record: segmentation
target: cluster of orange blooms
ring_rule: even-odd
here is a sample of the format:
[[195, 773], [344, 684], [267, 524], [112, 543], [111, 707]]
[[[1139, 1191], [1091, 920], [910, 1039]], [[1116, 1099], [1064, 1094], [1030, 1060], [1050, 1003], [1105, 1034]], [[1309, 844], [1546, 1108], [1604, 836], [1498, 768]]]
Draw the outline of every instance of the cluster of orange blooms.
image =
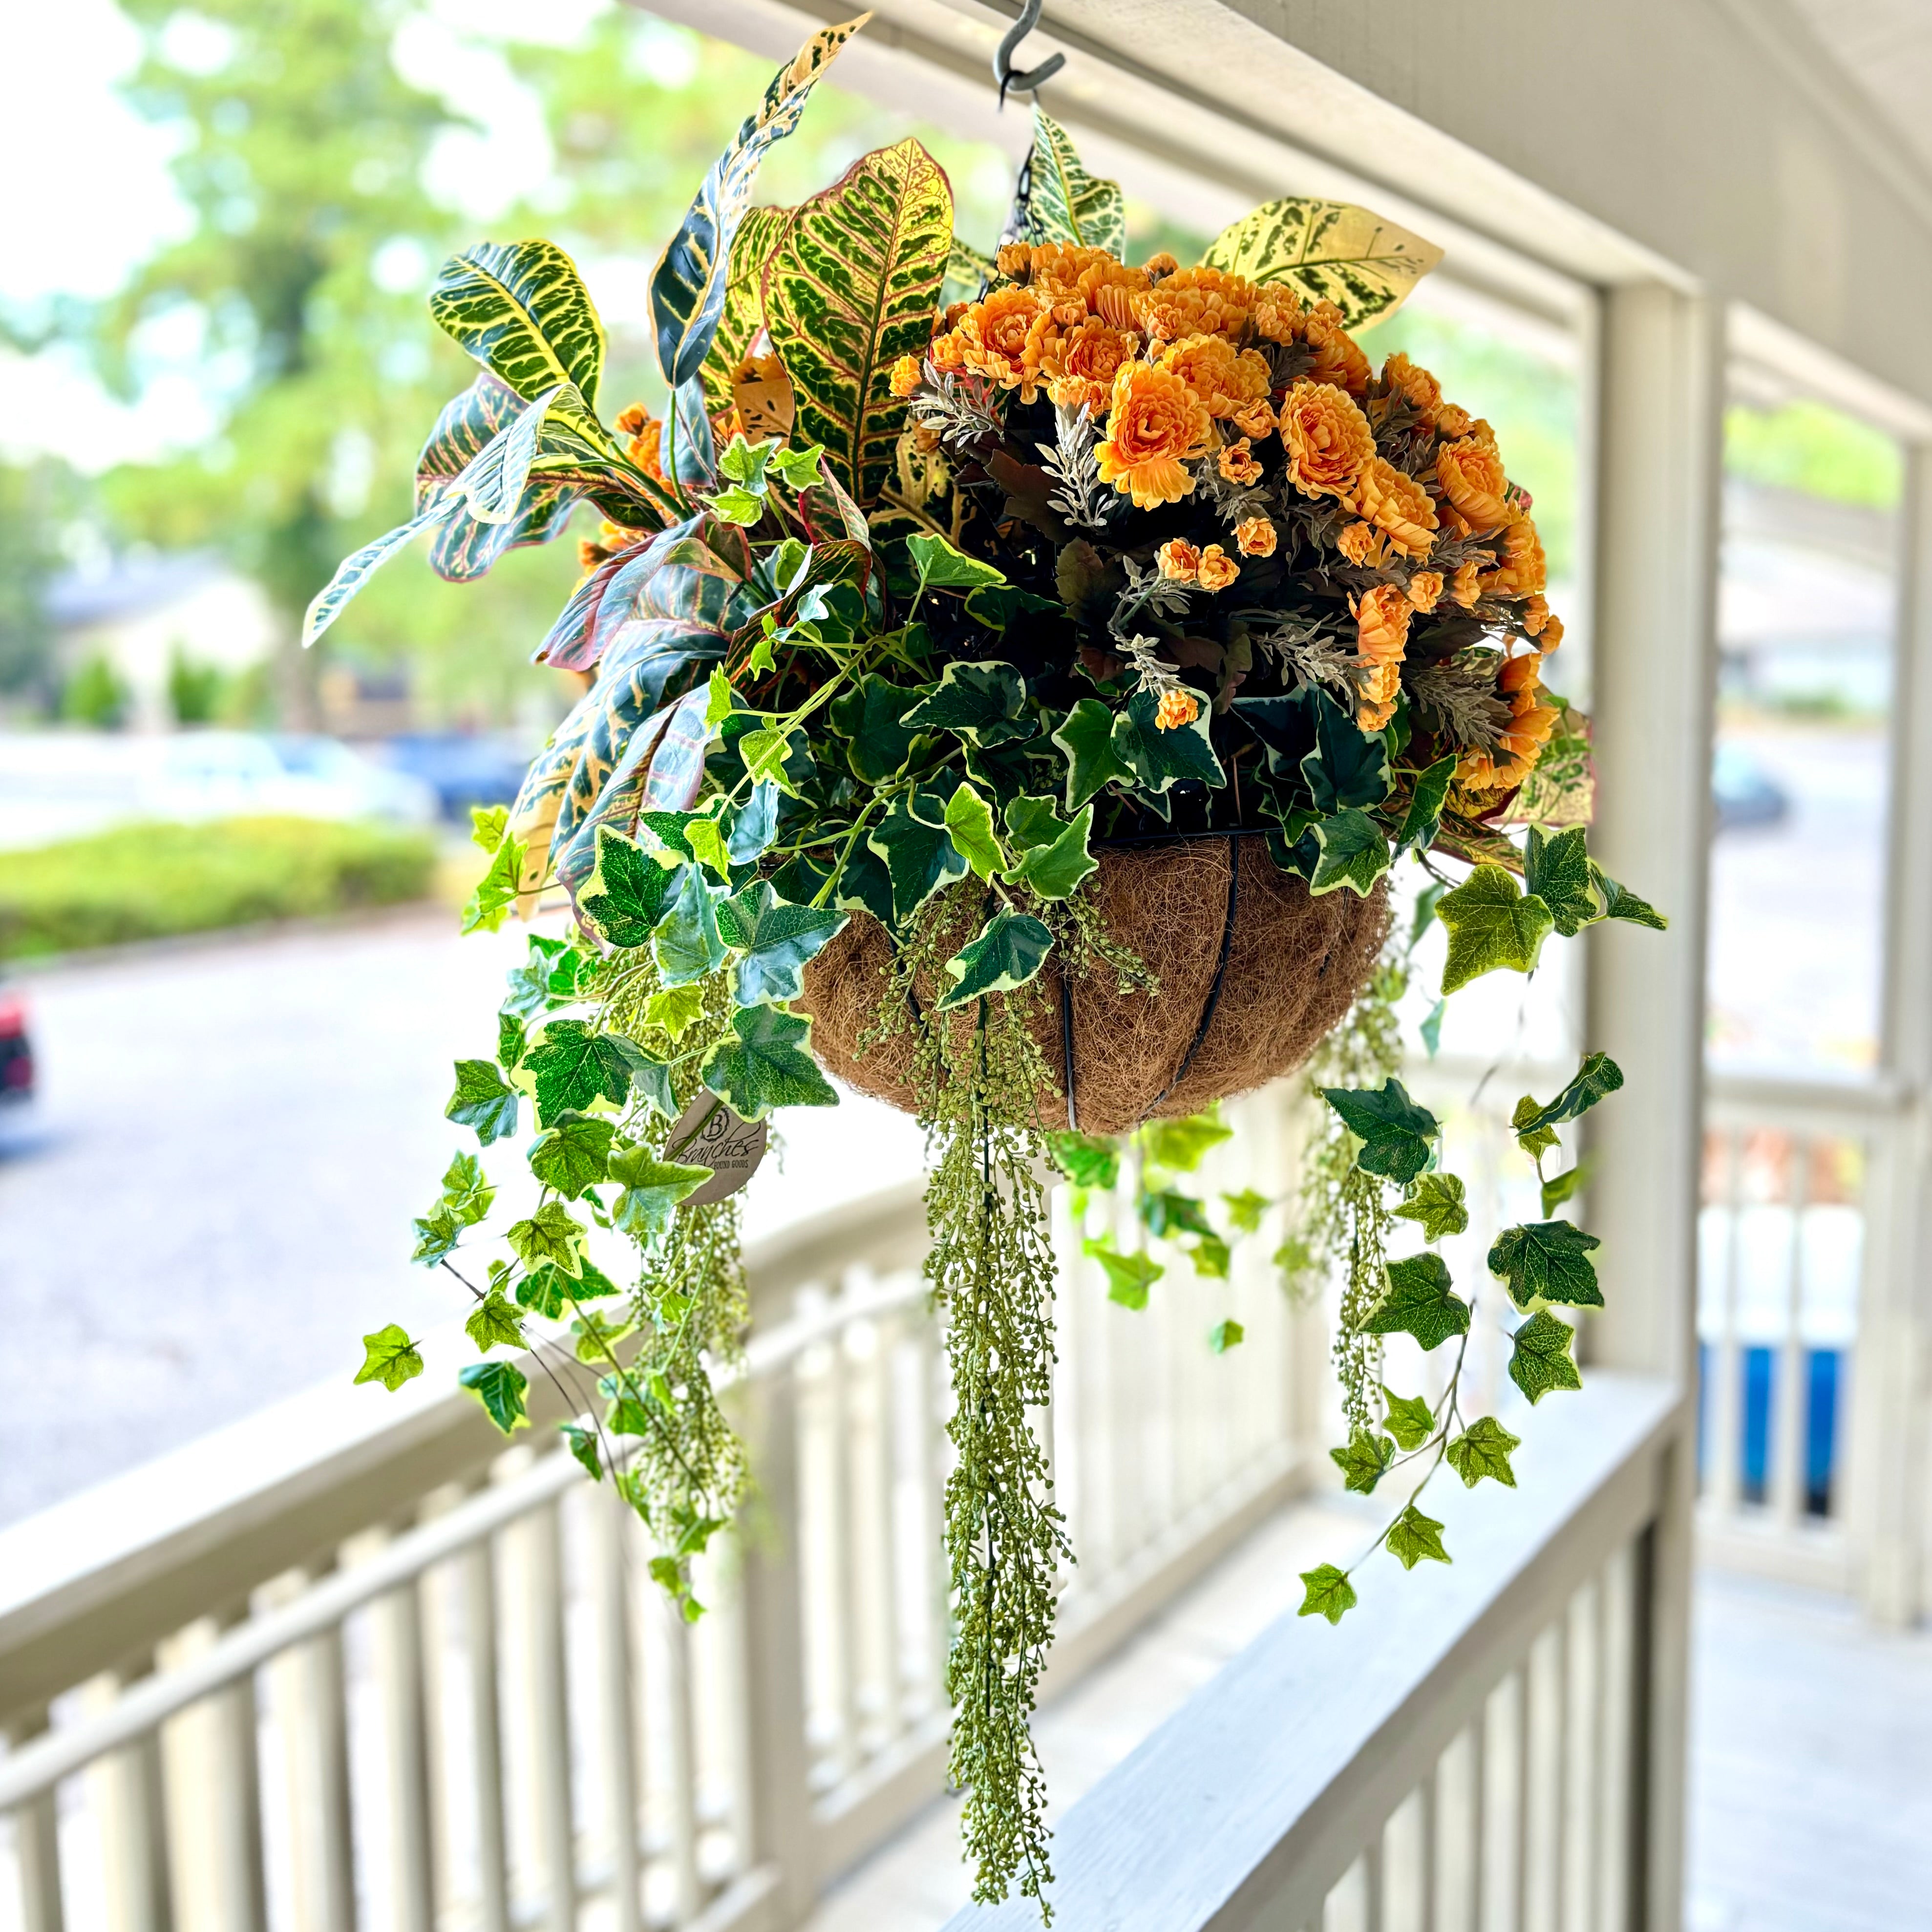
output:
[[[1528, 775], [1558, 716], [1540, 696], [1540, 658], [1560, 643], [1563, 627], [1544, 602], [1545, 559], [1526, 495], [1509, 483], [1490, 426], [1444, 399], [1435, 376], [1397, 353], [1376, 374], [1332, 303], [1305, 305], [1292, 290], [1210, 267], [1182, 268], [1167, 254], [1132, 268], [1099, 248], [1010, 244], [999, 250], [1001, 284], [979, 301], [950, 308], [922, 365], [908, 356], [892, 373], [895, 393], [909, 397], [933, 374], [981, 378], [1030, 403], [1042, 392], [1058, 406], [1089, 409], [1105, 425], [1095, 452], [1100, 479], [1144, 510], [1192, 496], [1209, 458], [1229, 484], [1253, 484], [1265, 473], [1258, 446], [1280, 440], [1270, 459], [1302, 497], [1329, 500], [1352, 514], [1332, 537], [1346, 562], [1384, 578], [1352, 600], [1361, 676], [1358, 723], [1380, 730], [1394, 715], [1412, 617], [1430, 613], [1444, 597], [1468, 610], [1486, 600], [1509, 600], [1534, 651], [1504, 661], [1498, 682], [1512, 718], [1494, 751], [1468, 750], [1458, 770], [1458, 787], [1470, 797], [1510, 790]], [[1156, 553], [1162, 574], [1212, 593], [1232, 588], [1241, 572], [1225, 545], [1174, 539]], [[1400, 423], [1412, 449], [1432, 449], [1432, 460], [1401, 469], [1377, 450], [1376, 429], [1406, 404]], [[1279, 533], [1264, 514], [1233, 519], [1233, 548], [1244, 559], [1271, 556]], [[1304, 347], [1306, 371], [1279, 391], [1261, 344]], [[1431, 554], [1444, 535], [1462, 540], [1454, 570], [1430, 568]], [[1186, 724], [1178, 704], [1162, 705], [1162, 716]]]

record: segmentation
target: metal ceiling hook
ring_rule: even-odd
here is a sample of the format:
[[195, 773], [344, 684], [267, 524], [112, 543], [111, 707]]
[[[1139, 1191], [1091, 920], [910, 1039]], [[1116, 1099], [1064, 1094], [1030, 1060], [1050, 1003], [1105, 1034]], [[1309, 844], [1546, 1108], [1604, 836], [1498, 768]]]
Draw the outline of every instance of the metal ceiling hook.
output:
[[1002, 110], [1009, 89], [1033, 93], [1066, 65], [1064, 53], [1054, 53], [1034, 70], [1018, 70], [1012, 64], [1012, 56], [1022, 41], [1039, 23], [1044, 0], [1025, 0], [1019, 16], [1001, 40], [992, 61], [993, 72], [999, 87], [999, 104]]

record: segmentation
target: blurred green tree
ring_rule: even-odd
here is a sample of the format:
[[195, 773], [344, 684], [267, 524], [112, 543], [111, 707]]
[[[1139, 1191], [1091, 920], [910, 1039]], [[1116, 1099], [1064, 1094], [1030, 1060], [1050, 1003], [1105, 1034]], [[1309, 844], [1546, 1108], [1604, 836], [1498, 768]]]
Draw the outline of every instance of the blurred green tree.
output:
[[53, 657], [53, 631], [43, 603], [47, 584], [64, 562], [58, 545], [61, 525], [72, 512], [80, 494], [76, 481], [62, 464], [48, 459], [28, 464], [0, 464], [0, 696], [22, 698], [37, 710], [50, 709], [56, 699], [58, 678]]

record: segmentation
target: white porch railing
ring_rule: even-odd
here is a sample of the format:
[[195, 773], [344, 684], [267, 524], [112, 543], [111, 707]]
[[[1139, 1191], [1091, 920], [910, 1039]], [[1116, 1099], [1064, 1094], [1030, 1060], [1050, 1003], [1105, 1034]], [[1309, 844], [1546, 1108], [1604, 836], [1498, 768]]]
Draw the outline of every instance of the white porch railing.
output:
[[[541, 1433], [562, 1415], [562, 1398], [532, 1370], [534, 1436], [508, 1449], [465, 1396], [419, 1382], [398, 1397], [350, 1388], [320, 1391], [0, 1535], [1, 1927], [20, 1932], [349, 1932], [351, 1928], [779, 1928], [796, 1922], [827, 1877], [880, 1840], [942, 1786], [945, 1613], [938, 1539], [944, 1383], [918, 1268], [923, 1221], [910, 1187], [794, 1229], [749, 1257], [758, 1333], [733, 1402], [752, 1446], [759, 1488], [742, 1544], [698, 1580], [712, 1613], [693, 1627], [673, 1618], [644, 1570], [634, 1524]], [[1057, 1474], [1082, 1561], [1065, 1596], [1055, 1670], [1071, 1672], [1112, 1644], [1321, 1463], [1324, 1349], [1318, 1317], [1292, 1311], [1273, 1279], [1269, 1233], [1240, 1244], [1231, 1282], [1196, 1283], [1178, 1265], [1140, 1314], [1111, 1307], [1061, 1211], [1063, 1365], [1053, 1419]], [[1286, 1090], [1242, 1102], [1207, 1184], [1280, 1193], [1292, 1169], [1294, 1108]], [[1241, 1346], [1214, 1357], [1205, 1334], [1226, 1315], [1246, 1328]]]

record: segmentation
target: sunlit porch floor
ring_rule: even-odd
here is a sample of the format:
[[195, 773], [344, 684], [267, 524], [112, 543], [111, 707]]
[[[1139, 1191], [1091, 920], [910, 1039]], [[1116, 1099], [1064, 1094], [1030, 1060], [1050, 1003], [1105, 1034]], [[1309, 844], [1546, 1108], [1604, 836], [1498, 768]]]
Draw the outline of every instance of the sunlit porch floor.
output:
[[[1687, 1932], [1906, 1932], [1932, 1928], [1932, 1634], [1874, 1630], [1850, 1604], [1822, 1593], [1707, 1572], [1700, 1576], [1696, 1609], [1691, 1842]], [[1113, 1656], [1048, 1702], [1036, 1729], [1056, 1810], [1070, 1805], [1300, 1596], [1297, 1574], [1356, 1540], [1360, 1520], [1322, 1504], [1298, 1504], [1276, 1515]], [[938, 1801], [830, 1892], [806, 1932], [934, 1932], [968, 1899], [970, 1883], [958, 1857], [954, 1802]]]

